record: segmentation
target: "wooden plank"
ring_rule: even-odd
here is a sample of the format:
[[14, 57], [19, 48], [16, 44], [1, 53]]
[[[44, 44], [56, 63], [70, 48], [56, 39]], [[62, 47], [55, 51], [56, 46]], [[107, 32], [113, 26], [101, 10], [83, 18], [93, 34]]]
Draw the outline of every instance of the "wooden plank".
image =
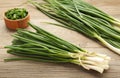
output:
[[[37, 20], [35, 19], [30, 21], [34, 22], [33, 23], [50, 32], [68, 41], [72, 43], [81, 47], [103, 47], [94, 41], [90, 39], [89, 39], [86, 37], [80, 34], [70, 30], [63, 28], [47, 24], [43, 23], [44, 22], [55, 22], [55, 21], [51, 19], [47, 20], [49, 19], [43, 19]], [[0, 22], [1, 26], [0, 29], [2, 29], [0, 32], [0, 37], [1, 41], [0, 44], [2, 47], [6, 45], [9, 45], [13, 38], [11, 35], [16, 32], [14, 31], [9, 31], [6, 27], [3, 20], [1, 21]], [[29, 30], [33, 30], [29, 27], [28, 28]], [[4, 32], [4, 36], [3, 34]], [[73, 34], [75, 35], [72, 35]]]
[[[6, 53], [6, 49], [0, 49], [0, 78], [35, 78], [39, 77], [46, 78], [80, 78], [78, 77], [85, 78], [98, 78], [98, 75], [101, 78], [119, 78], [120, 76], [119, 71], [120, 73], [119, 65], [120, 67], [120, 63], [119, 61], [120, 59], [118, 55], [112, 53], [108, 53], [109, 51], [107, 49], [103, 48], [94, 48], [94, 51], [101, 52], [107, 54], [112, 57], [114, 57], [114, 59], [112, 59], [110, 65], [110, 69], [106, 71], [102, 74], [100, 74], [94, 71], [88, 71], [79, 66], [71, 64], [63, 64], [47, 63], [40, 62], [26, 61], [22, 61], [6, 62], [3, 61], [5, 58], [16, 57], [12, 55]], [[86, 48], [87, 50], [92, 51], [93, 51], [93, 48]]]

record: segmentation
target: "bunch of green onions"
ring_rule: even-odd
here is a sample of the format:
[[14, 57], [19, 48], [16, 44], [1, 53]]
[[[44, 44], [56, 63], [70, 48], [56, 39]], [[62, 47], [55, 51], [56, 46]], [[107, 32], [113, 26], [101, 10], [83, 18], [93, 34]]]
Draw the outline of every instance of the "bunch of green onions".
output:
[[34, 25], [29, 22], [29, 25], [37, 31], [35, 32], [34, 32], [27, 30], [22, 29], [18, 29], [17, 33], [13, 35], [15, 39], [12, 41], [12, 45], [8, 46], [5, 47], [9, 49], [8, 50], [7, 52], [14, 55], [20, 56], [22, 57], [10, 58], [4, 60], [6, 61], [23, 60], [30, 60], [39, 61], [48, 62], [65, 63], [71, 63], [79, 65], [83, 67], [88, 70], [92, 69], [97, 71], [101, 73], [105, 70], [109, 68], [109, 66], [108, 64], [111, 58], [106, 55], [93, 52], [89, 52], [74, 45], [62, 39], [57, 37], [50, 33], [42, 29], [37, 26]]
[[93, 6], [82, 0], [44, 0], [44, 2], [42, 3], [36, 2], [34, 1], [30, 0], [28, 1], [32, 4], [39, 10], [51, 18], [56, 20], [57, 21], [61, 23], [62, 24], [55, 24], [55, 25], [63, 27], [76, 31], [85, 35], [89, 37], [89, 38], [96, 39], [102, 43], [107, 47], [117, 53], [120, 54], [120, 30], [115, 28], [114, 25], [116, 25], [120, 26], [120, 21], [119, 21], [111, 16], [107, 14]]

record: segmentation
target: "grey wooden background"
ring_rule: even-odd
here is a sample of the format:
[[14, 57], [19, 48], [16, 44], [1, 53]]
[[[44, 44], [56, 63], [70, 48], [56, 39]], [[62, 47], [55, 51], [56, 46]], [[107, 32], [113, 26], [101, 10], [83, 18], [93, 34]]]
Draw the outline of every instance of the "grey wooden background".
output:
[[[70, 30], [65, 29], [63, 28], [50, 25], [43, 23], [44, 22], [55, 22], [55, 21], [49, 18], [35, 9], [35, 8], [28, 4], [22, 4], [26, 2], [26, 0], [0, 0], [0, 78], [120, 78], [120, 56], [116, 54], [100, 44], [100, 43], [91, 40], [87, 38], [82, 35]], [[102, 74], [100, 74], [94, 71], [88, 71], [79, 66], [78, 66], [71, 64], [64, 64], [46, 63], [41, 62], [25, 61], [20, 61], [8, 62], [4, 62], [4, 59], [7, 58], [12, 57], [16, 57], [12, 55], [6, 53], [6, 49], [4, 49], [4, 46], [9, 45], [10, 45], [13, 38], [14, 37], [10, 36], [16, 32], [11, 31], [6, 28], [3, 20], [4, 14], [5, 11], [11, 8], [15, 8], [13, 7], [22, 7], [26, 8], [29, 12], [31, 17], [31, 21], [35, 24], [40, 26], [42, 28], [64, 39], [76, 45], [86, 49], [90, 51], [98, 52], [106, 54], [112, 57], [112, 59], [110, 63], [110, 69], [106, 71]], [[120, 19], [120, 0], [85, 0], [111, 15], [119, 19]], [[27, 29], [32, 30], [29, 26]]]

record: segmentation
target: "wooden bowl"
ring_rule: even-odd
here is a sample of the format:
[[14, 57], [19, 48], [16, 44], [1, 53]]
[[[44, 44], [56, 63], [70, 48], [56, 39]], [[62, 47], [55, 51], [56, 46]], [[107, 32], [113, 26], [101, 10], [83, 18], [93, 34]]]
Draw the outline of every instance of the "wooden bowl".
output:
[[28, 27], [28, 24], [27, 24], [30, 19], [30, 15], [28, 13], [27, 16], [25, 18], [14, 20], [8, 19], [4, 14], [4, 20], [7, 28], [11, 29], [12, 30], [16, 30], [18, 28], [24, 28]]

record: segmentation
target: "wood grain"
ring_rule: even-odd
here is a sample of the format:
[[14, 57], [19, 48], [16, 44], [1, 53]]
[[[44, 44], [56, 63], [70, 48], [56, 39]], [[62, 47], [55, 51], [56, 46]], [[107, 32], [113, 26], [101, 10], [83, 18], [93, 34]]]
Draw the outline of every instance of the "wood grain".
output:
[[[82, 35], [70, 30], [63, 28], [50, 25], [43, 23], [44, 22], [55, 22], [55, 21], [49, 18], [35, 9], [34, 7], [28, 4], [22, 4], [26, 2], [26, 0], [0, 0], [0, 78], [120, 78], [120, 56], [111, 51], [103, 46], [98, 42], [91, 40]], [[5, 58], [16, 57], [12, 55], [6, 53], [6, 49], [4, 49], [4, 46], [9, 45], [10, 45], [13, 38], [11, 35], [15, 33], [14, 31], [11, 31], [6, 28], [3, 20], [3, 16], [5, 11], [11, 8], [15, 8], [13, 7], [22, 7], [26, 8], [29, 12], [31, 17], [31, 21], [35, 24], [40, 26], [42, 28], [64, 39], [76, 45], [86, 49], [89, 51], [104, 53], [112, 57], [112, 59], [110, 63], [110, 69], [106, 71], [102, 74], [100, 74], [94, 71], [88, 71], [79, 66], [78, 66], [71, 64], [64, 64], [46, 63], [41, 62], [25, 61], [5, 62], [4, 61]], [[119, 19], [120, 19], [120, 0], [85, 0], [92, 4], [109, 14]], [[29, 26], [27, 29], [32, 30]]]

